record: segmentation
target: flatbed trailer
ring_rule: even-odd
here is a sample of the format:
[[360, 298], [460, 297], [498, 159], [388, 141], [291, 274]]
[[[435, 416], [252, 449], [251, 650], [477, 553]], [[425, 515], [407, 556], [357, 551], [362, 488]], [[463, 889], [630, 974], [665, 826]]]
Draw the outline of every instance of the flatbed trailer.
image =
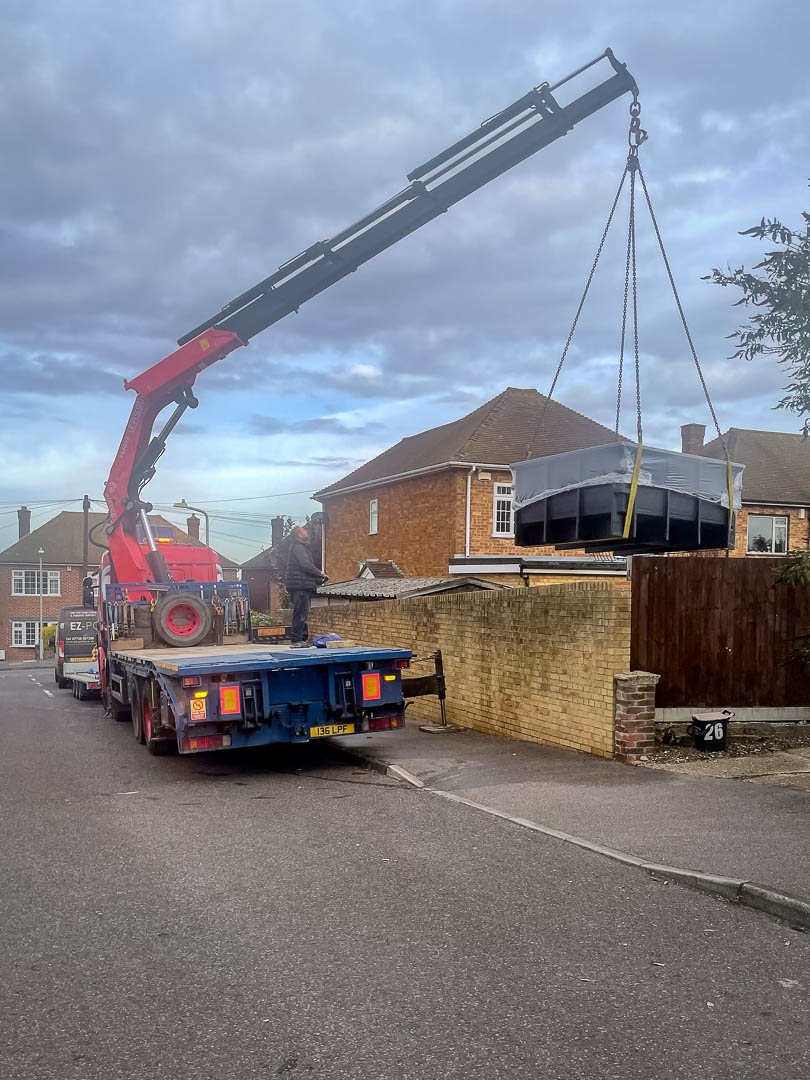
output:
[[284, 645], [236, 644], [206, 645], [184, 648], [133, 648], [123, 641], [112, 645], [107, 661], [111, 713], [119, 721], [130, 718], [136, 738], [155, 755], [177, 751], [182, 754], [238, 747], [253, 747], [275, 743], [303, 743], [336, 735], [346, 736], [397, 728], [404, 725], [402, 671], [410, 665], [411, 653], [406, 649], [352, 647], [292, 649]]
[[72, 691], [73, 697], [79, 700], [84, 700], [91, 696], [96, 697], [101, 695], [101, 683], [97, 663], [93, 667], [89, 667], [84, 670], [72, 670], [66, 665], [64, 678], [68, 683]]

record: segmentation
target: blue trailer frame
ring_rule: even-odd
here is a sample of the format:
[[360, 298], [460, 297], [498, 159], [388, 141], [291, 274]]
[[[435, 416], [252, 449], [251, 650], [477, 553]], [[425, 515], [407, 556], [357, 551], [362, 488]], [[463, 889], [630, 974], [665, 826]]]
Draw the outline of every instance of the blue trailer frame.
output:
[[136, 736], [154, 753], [168, 753], [176, 746], [180, 754], [239, 747], [252, 747], [274, 743], [302, 743], [325, 737], [394, 729], [404, 726], [405, 704], [402, 691], [402, 670], [408, 667], [412, 654], [407, 649], [354, 647], [291, 649], [251, 644], [202, 646], [186, 649], [128, 649], [123, 642], [109, 656], [113, 695], [122, 705], [131, 707]]

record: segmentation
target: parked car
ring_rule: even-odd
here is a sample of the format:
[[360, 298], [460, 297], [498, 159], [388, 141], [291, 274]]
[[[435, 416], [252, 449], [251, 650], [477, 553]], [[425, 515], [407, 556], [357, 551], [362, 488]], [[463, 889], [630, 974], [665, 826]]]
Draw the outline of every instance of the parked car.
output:
[[65, 689], [72, 685], [69, 676], [72, 672], [87, 672], [96, 662], [95, 652], [97, 641], [96, 626], [98, 615], [93, 607], [66, 607], [60, 612], [55, 637], [55, 681], [60, 689]]

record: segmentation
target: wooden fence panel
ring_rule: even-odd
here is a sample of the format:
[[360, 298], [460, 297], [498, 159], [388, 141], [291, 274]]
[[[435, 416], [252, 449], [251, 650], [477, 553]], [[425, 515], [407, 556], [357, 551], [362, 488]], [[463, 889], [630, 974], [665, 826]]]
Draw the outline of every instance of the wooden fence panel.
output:
[[656, 703], [661, 707], [767, 707], [810, 706], [810, 669], [792, 658], [800, 636], [810, 631], [810, 588], [795, 588], [775, 584], [775, 575], [783, 561], [777, 558], [738, 559], [717, 557], [669, 558], [636, 556], [632, 565], [632, 631], [631, 660], [633, 669], [661, 674]]

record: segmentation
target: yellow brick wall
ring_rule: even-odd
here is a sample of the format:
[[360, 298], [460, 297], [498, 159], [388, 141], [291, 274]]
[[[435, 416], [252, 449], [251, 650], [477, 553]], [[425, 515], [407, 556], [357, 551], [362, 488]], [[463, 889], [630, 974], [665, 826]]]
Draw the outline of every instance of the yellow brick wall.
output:
[[[357, 644], [398, 646], [411, 649], [417, 657], [442, 649], [448, 688], [448, 721], [467, 728], [612, 757], [613, 751], [614, 709], [614, 675], [630, 670], [630, 587], [628, 582], [580, 582], [537, 589], [458, 594], [312, 610], [310, 622], [314, 633], [332, 631]], [[437, 700], [423, 697], [408, 707], [409, 718], [435, 722], [440, 718]], [[414, 676], [430, 670], [427, 665], [413, 665]]]

